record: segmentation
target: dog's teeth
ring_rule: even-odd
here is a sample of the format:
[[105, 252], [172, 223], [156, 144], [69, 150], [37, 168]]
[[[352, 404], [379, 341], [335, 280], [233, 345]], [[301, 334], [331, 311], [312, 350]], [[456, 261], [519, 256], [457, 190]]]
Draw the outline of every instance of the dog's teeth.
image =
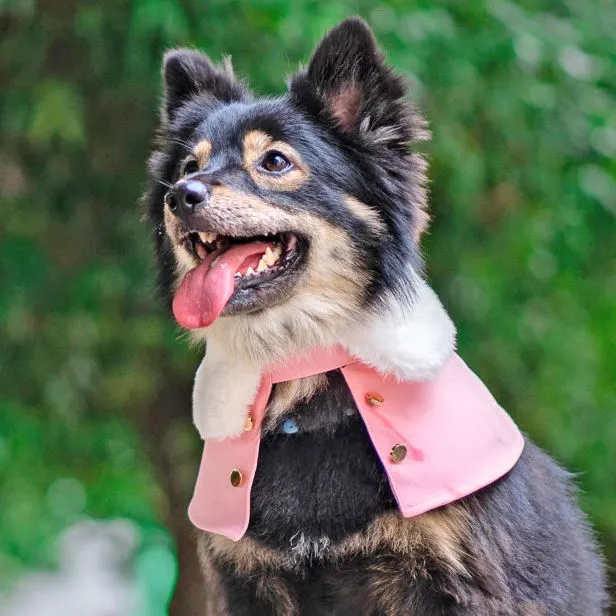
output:
[[199, 232], [198, 234], [202, 242], [207, 244], [212, 243], [217, 239], [218, 235], [218, 234], [211, 232]]
[[278, 258], [281, 256], [282, 252], [282, 247], [278, 244], [274, 247], [273, 253], [277, 259]]
[[252, 267], [249, 267], [246, 272], [246, 275], [249, 276], [255, 275], [256, 272], [255, 271]]
[[264, 271], [268, 269], [268, 264], [266, 263], [264, 258], [262, 257], [257, 267], [257, 273], [263, 272]]
[[273, 265], [276, 261], [279, 255], [276, 255], [276, 252], [271, 250], [268, 246], [261, 260], [263, 261], [269, 266]]
[[203, 260], [207, 257], [207, 251], [203, 245], [203, 244], [195, 242], [195, 250], [199, 258]]

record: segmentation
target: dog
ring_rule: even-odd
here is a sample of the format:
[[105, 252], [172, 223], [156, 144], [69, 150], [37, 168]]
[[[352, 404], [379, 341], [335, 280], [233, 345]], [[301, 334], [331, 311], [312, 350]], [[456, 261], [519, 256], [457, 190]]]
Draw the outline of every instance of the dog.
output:
[[[428, 224], [426, 164], [417, 144], [430, 137], [420, 113], [405, 100], [406, 84], [385, 61], [367, 24], [352, 17], [330, 31], [318, 46], [307, 67], [290, 78], [286, 95], [258, 99], [235, 77], [229, 61], [217, 66], [203, 53], [184, 49], [168, 51], [163, 62], [164, 94], [160, 127], [149, 166], [150, 182], [144, 203], [153, 228], [162, 294], [193, 342], [206, 344], [206, 357], [196, 375], [193, 405], [194, 423], [206, 442], [203, 486], [220, 486], [193, 501], [191, 519], [206, 530], [198, 534], [208, 598], [207, 615], [501, 616], [595, 616], [607, 610], [603, 562], [587, 521], [577, 505], [574, 486], [568, 474], [519, 432], [454, 353], [455, 329], [444, 308], [425, 280], [419, 242]], [[435, 419], [425, 438], [426, 454], [400, 443], [381, 456], [378, 430], [393, 430], [414, 398], [435, 393], [458, 427], [454, 431], [447, 420]], [[406, 509], [403, 491], [415, 491], [424, 470], [442, 462], [456, 482], [446, 499], [429, 481], [428, 492], [436, 498]], [[379, 391], [365, 394], [371, 410], [355, 394], [365, 379], [404, 397], [388, 416], [387, 401]], [[477, 404], [453, 400], [452, 369], [475, 388]], [[251, 454], [254, 466], [228, 469], [225, 456]], [[309, 370], [313, 349], [326, 349], [319, 370]], [[478, 443], [492, 420], [495, 427], [485, 454]], [[428, 402], [417, 411], [437, 418], [443, 407]], [[498, 463], [488, 449], [494, 445], [504, 452]], [[407, 435], [410, 443], [422, 428], [414, 424]], [[486, 408], [486, 416], [473, 416], [475, 407]]]

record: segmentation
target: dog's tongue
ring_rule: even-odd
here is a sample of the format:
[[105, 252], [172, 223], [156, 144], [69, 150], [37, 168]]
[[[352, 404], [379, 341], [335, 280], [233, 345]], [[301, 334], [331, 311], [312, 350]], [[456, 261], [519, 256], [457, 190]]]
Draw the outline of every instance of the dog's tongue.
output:
[[268, 246], [273, 249], [273, 244], [266, 242], [254, 242], [246, 244], [233, 245], [221, 254], [217, 251], [211, 254], [199, 265], [187, 273], [182, 280], [173, 300], [173, 313], [178, 323], [182, 326], [189, 329], [208, 327], [218, 318], [234, 291], [235, 282], [234, 277], [238, 271], [243, 271], [250, 266], [255, 267]]

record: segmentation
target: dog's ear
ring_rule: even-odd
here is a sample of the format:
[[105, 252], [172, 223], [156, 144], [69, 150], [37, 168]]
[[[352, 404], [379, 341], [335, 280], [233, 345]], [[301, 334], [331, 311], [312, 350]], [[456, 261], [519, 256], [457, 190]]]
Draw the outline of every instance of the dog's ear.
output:
[[173, 120], [175, 114], [180, 107], [196, 95], [208, 95], [213, 103], [217, 101], [225, 103], [243, 100], [247, 97], [248, 93], [244, 86], [235, 79], [230, 61], [226, 61], [220, 66], [215, 65], [206, 54], [188, 49], [176, 49], [166, 52], [163, 62], [164, 99], [162, 111], [163, 123]]
[[405, 147], [411, 136], [407, 118], [408, 110], [402, 99], [406, 90], [404, 80], [387, 65], [370, 29], [365, 22], [358, 18], [352, 18], [343, 22], [328, 33], [317, 48], [306, 71], [301, 72], [292, 77], [289, 87], [291, 96], [297, 105], [342, 133], [361, 136], [393, 146]]

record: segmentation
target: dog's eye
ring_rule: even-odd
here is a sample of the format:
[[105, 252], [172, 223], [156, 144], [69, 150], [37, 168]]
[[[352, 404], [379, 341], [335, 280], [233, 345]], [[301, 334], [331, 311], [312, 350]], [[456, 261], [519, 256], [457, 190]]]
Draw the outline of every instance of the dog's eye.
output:
[[182, 175], [187, 175], [198, 172], [200, 169], [198, 162], [194, 159], [189, 159], [183, 164], [182, 171]]
[[270, 151], [265, 155], [260, 164], [260, 168], [270, 173], [280, 173], [291, 169], [293, 165], [283, 154], [277, 151]]

